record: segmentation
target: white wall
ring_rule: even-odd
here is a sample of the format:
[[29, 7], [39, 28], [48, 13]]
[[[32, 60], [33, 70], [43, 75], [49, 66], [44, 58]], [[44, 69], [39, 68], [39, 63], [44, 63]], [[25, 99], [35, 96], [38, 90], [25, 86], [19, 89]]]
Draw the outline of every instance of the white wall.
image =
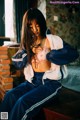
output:
[[46, 20], [46, 0], [38, 0], [38, 8], [43, 14]]
[[8, 37], [12, 39], [10, 40], [14, 40], [15, 36], [14, 29], [14, 19], [13, 15], [14, 17], [13, 13], [14, 15], [13, 10], [13, 0], [5, 0], [5, 37]]

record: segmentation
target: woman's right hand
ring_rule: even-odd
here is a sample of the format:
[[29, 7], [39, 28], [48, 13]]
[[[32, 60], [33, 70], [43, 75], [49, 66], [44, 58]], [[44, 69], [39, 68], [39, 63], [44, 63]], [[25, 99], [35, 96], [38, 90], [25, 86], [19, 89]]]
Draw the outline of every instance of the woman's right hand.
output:
[[34, 48], [36, 47], [32, 48], [33, 53], [37, 54], [42, 51], [42, 48], [39, 46], [38, 48]]

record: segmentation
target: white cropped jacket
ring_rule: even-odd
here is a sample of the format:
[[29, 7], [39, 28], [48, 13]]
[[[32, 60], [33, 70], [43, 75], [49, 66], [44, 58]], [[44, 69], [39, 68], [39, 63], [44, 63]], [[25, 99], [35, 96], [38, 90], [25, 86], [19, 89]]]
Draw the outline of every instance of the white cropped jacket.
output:
[[[51, 66], [50, 70], [47, 70], [44, 74], [42, 79], [44, 84], [44, 80], [47, 78], [51, 80], [60, 80], [62, 78], [62, 74], [63, 72], [63, 78], [66, 78], [68, 74], [67, 68], [66, 65], [62, 65], [62, 66], [52, 63], [51, 62]], [[63, 48], [63, 41], [60, 37], [55, 35], [50, 34], [48, 35], [47, 36], [48, 41], [49, 39], [51, 50], [55, 50], [53, 49], [57, 50]], [[27, 63], [27, 64], [24, 69], [24, 71], [25, 79], [29, 81], [31, 83], [34, 76], [34, 72], [32, 68], [31, 64]], [[62, 72], [62, 73], [61, 74], [60, 68], [61, 66]]]

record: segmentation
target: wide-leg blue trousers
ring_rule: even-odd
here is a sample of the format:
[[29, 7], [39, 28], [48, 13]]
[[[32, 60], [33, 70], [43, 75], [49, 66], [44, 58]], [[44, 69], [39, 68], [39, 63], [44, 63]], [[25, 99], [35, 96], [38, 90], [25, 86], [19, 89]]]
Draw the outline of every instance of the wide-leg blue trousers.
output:
[[61, 88], [61, 83], [57, 80], [52, 80], [46, 79], [45, 78], [44, 83], [43, 85], [42, 78], [42, 77], [44, 73], [34, 73], [33, 83], [30, 83], [27, 81], [23, 83], [22, 83], [18, 86], [7, 92], [2, 103], [0, 107], [0, 112], [8, 112], [9, 116], [9, 119], [7, 120], [31, 120], [31, 118], [35, 116], [39, 111], [45, 103], [46, 103], [50, 100], [54, 98], [54, 96], [56, 96], [59, 92]]

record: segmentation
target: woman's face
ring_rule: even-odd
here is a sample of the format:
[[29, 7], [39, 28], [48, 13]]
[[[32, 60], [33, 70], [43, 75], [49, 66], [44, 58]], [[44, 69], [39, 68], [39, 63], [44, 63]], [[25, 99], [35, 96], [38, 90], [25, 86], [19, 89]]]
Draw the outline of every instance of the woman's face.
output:
[[32, 20], [30, 26], [30, 30], [34, 33], [36, 37], [40, 37], [40, 28], [39, 24], [35, 21], [37, 20]]

